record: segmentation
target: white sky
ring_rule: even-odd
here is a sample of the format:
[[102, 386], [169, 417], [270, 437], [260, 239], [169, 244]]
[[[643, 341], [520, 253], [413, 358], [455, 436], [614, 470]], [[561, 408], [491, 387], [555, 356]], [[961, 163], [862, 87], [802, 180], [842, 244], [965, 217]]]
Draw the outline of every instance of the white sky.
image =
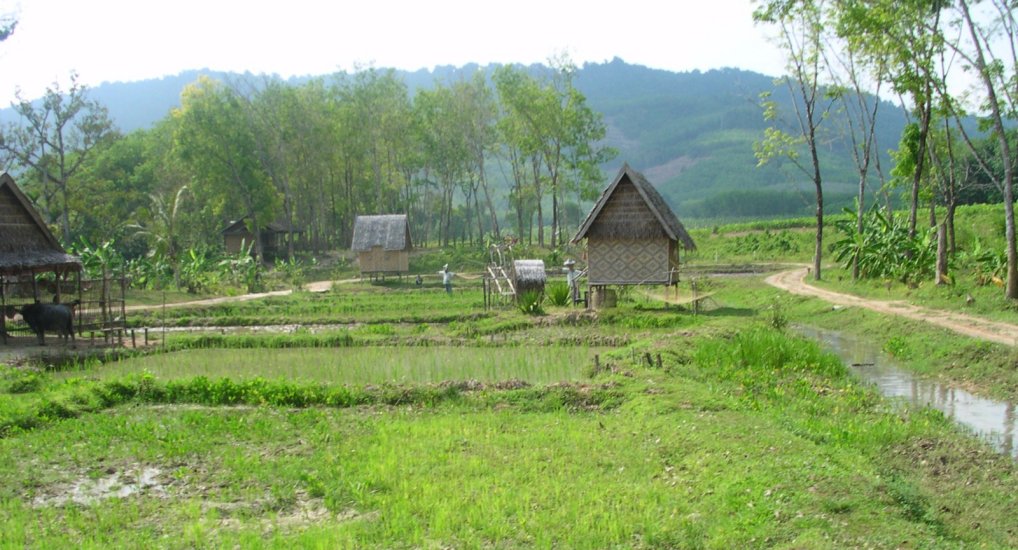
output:
[[200, 68], [291, 76], [353, 70], [358, 65], [414, 70], [442, 65], [542, 62], [563, 51], [576, 63], [607, 61], [617, 56], [630, 63], [676, 71], [736, 67], [778, 76], [784, 67], [780, 51], [765, 39], [766, 29], [753, 27], [751, 0], [630, 0], [610, 2], [599, 0], [505, 0], [498, 2], [479, 0], [288, 0], [284, 2], [245, 0], [0, 0], [0, 13], [18, 7], [20, 23], [14, 35], [0, 45], [0, 106], [7, 106], [19, 86], [26, 98], [37, 98], [55, 81], [66, 90], [72, 69], [84, 84], [149, 79]]

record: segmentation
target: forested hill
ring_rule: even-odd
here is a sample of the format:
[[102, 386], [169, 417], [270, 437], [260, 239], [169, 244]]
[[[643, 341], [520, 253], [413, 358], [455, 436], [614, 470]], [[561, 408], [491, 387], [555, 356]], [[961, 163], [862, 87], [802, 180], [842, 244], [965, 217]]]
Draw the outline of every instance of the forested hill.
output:
[[[802, 175], [790, 167], [769, 166], [758, 168], [753, 152], [753, 142], [761, 139], [766, 126], [759, 103], [761, 92], [770, 92], [785, 104], [784, 113], [792, 113], [786, 89], [775, 86], [773, 77], [736, 69], [678, 73], [629, 64], [617, 58], [609, 62], [583, 65], [576, 74], [575, 86], [587, 96], [589, 106], [603, 114], [608, 127], [608, 144], [619, 150], [619, 156], [605, 169], [612, 174], [624, 160], [645, 173], [682, 216], [705, 217], [747, 217], [809, 213], [812, 202], [812, 187]], [[119, 128], [125, 132], [150, 126], [179, 104], [180, 90], [203, 74], [227, 81], [258, 81], [267, 77], [200, 70], [163, 78], [129, 83], [106, 83], [91, 89], [92, 97], [108, 107]], [[833, 209], [850, 202], [856, 183], [847, 143], [837, 137], [836, 120], [830, 123], [831, 136], [824, 154], [827, 202]], [[438, 82], [451, 82], [474, 73], [480, 66], [470, 65], [398, 73], [411, 91]], [[904, 119], [901, 110], [887, 103], [883, 110], [877, 150], [884, 151], [896, 147]], [[296, 78], [293, 83], [303, 82], [308, 78]]]

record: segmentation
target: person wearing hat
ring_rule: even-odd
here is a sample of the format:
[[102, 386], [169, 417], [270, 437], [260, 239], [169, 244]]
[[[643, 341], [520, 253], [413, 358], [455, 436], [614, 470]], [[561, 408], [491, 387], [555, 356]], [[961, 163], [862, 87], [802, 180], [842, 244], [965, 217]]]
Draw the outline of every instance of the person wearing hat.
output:
[[576, 263], [573, 259], [567, 259], [564, 263], [564, 270], [566, 274], [571, 297], [574, 304], [579, 302], [579, 280], [582, 275], [584, 275], [586, 270], [578, 271], [574, 268]]
[[442, 272], [441, 270], [438, 274], [442, 275], [442, 279], [443, 285], [447, 293], [451, 295], [452, 291], [452, 278], [456, 275], [448, 270], [448, 264], [444, 264]]

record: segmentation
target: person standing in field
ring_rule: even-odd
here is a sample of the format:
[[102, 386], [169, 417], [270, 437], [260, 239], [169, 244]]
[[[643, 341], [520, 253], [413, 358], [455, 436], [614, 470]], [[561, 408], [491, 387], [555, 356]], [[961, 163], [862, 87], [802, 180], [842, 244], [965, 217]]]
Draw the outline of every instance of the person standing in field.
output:
[[438, 274], [442, 275], [442, 279], [443, 285], [447, 293], [451, 295], [452, 291], [452, 279], [455, 275], [455, 273], [448, 271], [448, 264], [445, 264], [442, 271]]

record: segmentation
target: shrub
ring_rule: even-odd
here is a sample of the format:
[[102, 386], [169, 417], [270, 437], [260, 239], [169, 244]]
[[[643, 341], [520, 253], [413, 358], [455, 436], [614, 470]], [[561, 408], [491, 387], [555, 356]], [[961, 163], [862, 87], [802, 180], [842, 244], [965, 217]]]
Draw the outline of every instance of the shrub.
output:
[[570, 296], [569, 286], [566, 282], [560, 281], [553, 282], [550, 282], [546, 287], [546, 296], [549, 303], [555, 306], [563, 306], [568, 305]]
[[544, 311], [541, 304], [543, 300], [543, 293], [536, 290], [529, 290], [517, 294], [517, 307], [524, 313], [530, 315], [543, 315]]

